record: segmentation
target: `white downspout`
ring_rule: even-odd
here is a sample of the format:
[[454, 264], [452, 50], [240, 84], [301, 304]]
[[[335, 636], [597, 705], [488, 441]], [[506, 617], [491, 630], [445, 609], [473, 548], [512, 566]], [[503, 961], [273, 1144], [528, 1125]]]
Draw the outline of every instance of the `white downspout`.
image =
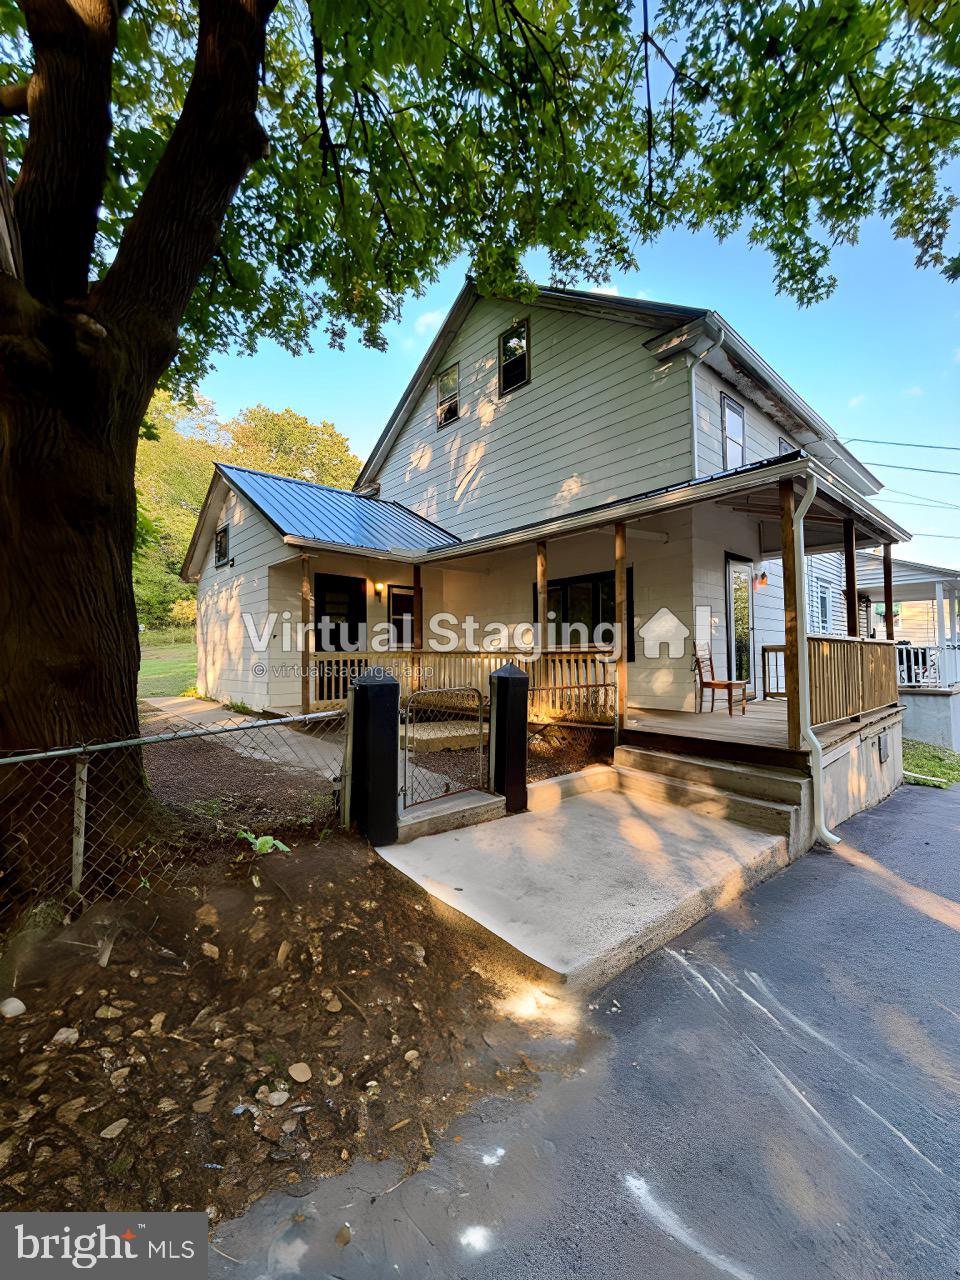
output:
[[698, 430], [696, 392], [696, 369], [702, 361], [722, 344], [725, 338], [725, 330], [720, 325], [718, 338], [700, 354], [691, 360], [690, 367], [691, 438], [692, 479], [696, 480], [699, 473]]
[[821, 745], [813, 730], [810, 715], [810, 682], [807, 640], [807, 607], [803, 520], [817, 493], [817, 480], [814, 475], [807, 478], [806, 491], [794, 513], [793, 530], [796, 584], [800, 714], [801, 738], [810, 748], [812, 768], [812, 784], [814, 804], [814, 828], [821, 841], [829, 847], [839, 844], [841, 840], [827, 828], [825, 817], [823, 786], [823, 753]]

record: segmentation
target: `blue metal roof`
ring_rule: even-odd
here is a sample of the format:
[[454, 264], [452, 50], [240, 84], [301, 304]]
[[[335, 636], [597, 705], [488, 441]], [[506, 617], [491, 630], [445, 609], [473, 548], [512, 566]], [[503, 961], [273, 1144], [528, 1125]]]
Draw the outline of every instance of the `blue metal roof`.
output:
[[384, 552], [396, 550], [431, 550], [459, 543], [458, 538], [399, 504], [304, 481], [218, 463], [216, 468], [233, 488], [248, 499], [283, 535]]

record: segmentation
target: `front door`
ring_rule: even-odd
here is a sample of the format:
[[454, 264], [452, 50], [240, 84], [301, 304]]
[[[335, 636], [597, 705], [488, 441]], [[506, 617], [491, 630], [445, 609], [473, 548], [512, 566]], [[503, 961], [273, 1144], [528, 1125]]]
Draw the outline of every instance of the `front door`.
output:
[[[358, 663], [346, 664], [340, 661], [324, 661], [324, 652], [342, 653], [366, 647], [366, 640], [361, 634], [367, 619], [366, 596], [366, 580], [361, 577], [317, 573], [315, 577], [314, 590], [315, 653], [317, 676], [317, 697], [320, 702], [342, 701], [346, 698], [351, 674], [359, 674], [363, 667]], [[321, 631], [324, 622], [330, 624]]]
[[728, 678], [749, 681], [748, 692], [752, 695], [754, 682], [753, 661], [753, 563], [728, 554], [726, 591], [727, 605]]

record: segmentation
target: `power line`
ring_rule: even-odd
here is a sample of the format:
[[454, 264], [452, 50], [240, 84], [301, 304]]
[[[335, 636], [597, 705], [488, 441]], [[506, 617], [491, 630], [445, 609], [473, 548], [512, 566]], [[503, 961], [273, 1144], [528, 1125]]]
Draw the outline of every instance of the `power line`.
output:
[[906, 441], [894, 441], [869, 438], [853, 437], [842, 440], [842, 444], [857, 443], [867, 443], [895, 447], [902, 447], [943, 450], [960, 452], [960, 446], [939, 445]]
[[[960, 510], [960, 504], [954, 503], [941, 499], [926, 495], [921, 495], [908, 491], [902, 491], [897, 489], [884, 486], [884, 493], [894, 493], [901, 497], [912, 498], [922, 498], [924, 501], [943, 509], [956, 509]], [[877, 495], [877, 501], [884, 500], [882, 495]]]
[[914, 472], [920, 472], [945, 476], [960, 476], [960, 472], [956, 471], [946, 471], [934, 468], [926, 468], [874, 461], [869, 461], [864, 464], [869, 467], [881, 467]]

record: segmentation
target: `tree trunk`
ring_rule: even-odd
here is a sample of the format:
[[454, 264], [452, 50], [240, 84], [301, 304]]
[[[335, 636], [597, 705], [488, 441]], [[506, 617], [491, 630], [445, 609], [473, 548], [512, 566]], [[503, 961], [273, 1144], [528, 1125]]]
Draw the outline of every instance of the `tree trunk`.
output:
[[[126, 362], [98, 339], [93, 359], [79, 350], [85, 340], [83, 324], [51, 318], [51, 340], [42, 344], [36, 333], [22, 339], [3, 338], [0, 365], [0, 753], [18, 753], [137, 736], [136, 692], [139, 646], [131, 570], [136, 518], [134, 467], [138, 425], [150, 391], [124, 384]], [[0, 884], [0, 906], [25, 891], [60, 894], [70, 883], [75, 762], [71, 760], [0, 767], [0, 839], [5, 867]], [[103, 882], [112, 876], [118, 855], [141, 826], [149, 795], [138, 749], [95, 755], [90, 768], [87, 871]], [[137, 381], [127, 365], [127, 381]]]

